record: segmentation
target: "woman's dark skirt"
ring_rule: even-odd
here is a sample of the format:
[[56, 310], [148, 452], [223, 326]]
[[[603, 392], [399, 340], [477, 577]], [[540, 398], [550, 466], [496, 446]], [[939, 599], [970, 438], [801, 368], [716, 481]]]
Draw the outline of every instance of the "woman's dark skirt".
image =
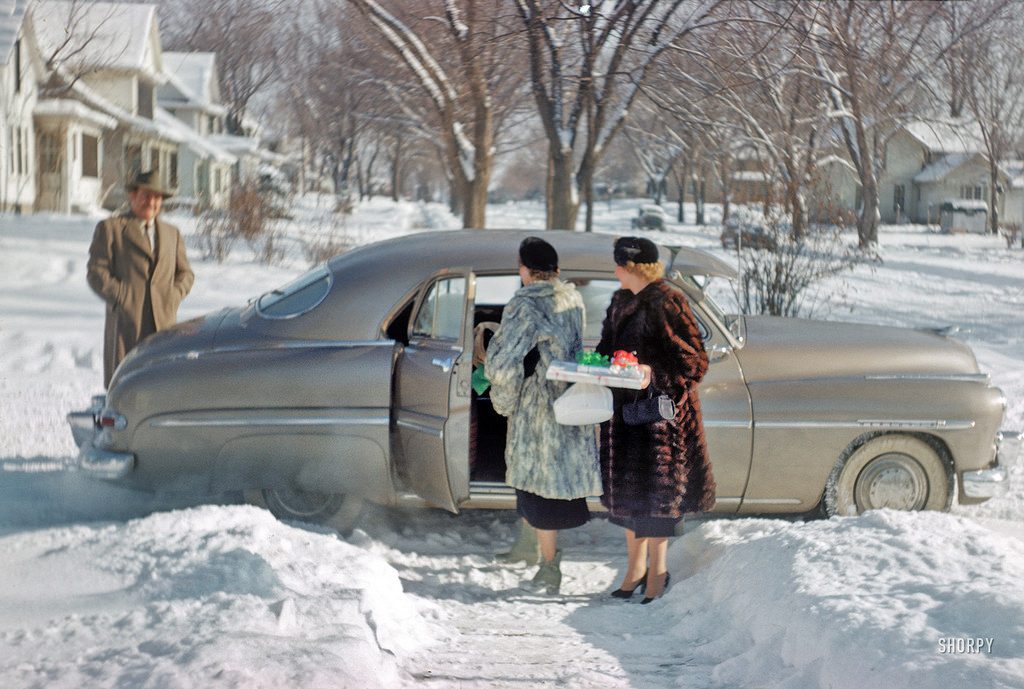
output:
[[636, 518], [609, 516], [609, 522], [633, 531], [638, 538], [653, 538], [672, 537], [682, 533], [682, 518], [640, 517]]
[[555, 499], [545, 498], [538, 495], [517, 489], [517, 513], [535, 528], [545, 530], [560, 530], [579, 527], [587, 523], [590, 517], [589, 509], [585, 498], [569, 499]]

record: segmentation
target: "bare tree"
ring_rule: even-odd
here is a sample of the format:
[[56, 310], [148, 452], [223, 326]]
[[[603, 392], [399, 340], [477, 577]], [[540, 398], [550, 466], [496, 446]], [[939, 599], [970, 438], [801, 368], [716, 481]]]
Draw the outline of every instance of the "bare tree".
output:
[[[509, 54], [513, 47], [496, 11], [488, 11], [489, 2], [448, 0], [438, 7], [436, 16], [421, 20], [397, 3], [390, 3], [390, 9], [378, 0], [350, 0], [413, 79], [429, 106], [435, 129], [439, 133], [455, 194], [462, 203], [464, 228], [482, 228], [486, 226], [487, 191], [492, 171], [499, 109], [505, 108], [511, 79]], [[422, 118], [422, 113], [410, 108], [404, 95], [398, 94], [396, 100], [411, 119]], [[416, 9], [422, 16], [423, 7]]]
[[942, 32], [942, 4], [893, 1], [842, 0], [834, 2], [798, 2], [803, 27], [808, 33], [814, 53], [817, 77], [824, 85], [831, 116], [848, 155], [857, 172], [862, 192], [862, 204], [858, 211], [858, 235], [860, 247], [866, 248], [877, 243], [880, 211], [878, 182], [884, 167], [884, 148], [889, 136], [907, 119], [918, 115], [926, 106], [932, 73], [955, 47], [975, 38], [994, 18], [998, 4], [980, 5], [947, 35]]
[[186, 51], [207, 51], [217, 53], [221, 94], [228, 107], [227, 125], [231, 132], [240, 132], [254, 97], [268, 88], [280, 75], [280, 44], [272, 38], [274, 31], [303, 4], [303, 0], [262, 0], [256, 3], [249, 0], [163, 0], [161, 7], [162, 29], [167, 49]]
[[642, 84], [663, 52], [706, 23], [721, 0], [707, 0], [685, 3], [681, 0], [635, 0], [631, 2], [600, 0], [574, 8], [560, 1], [515, 0], [529, 47], [532, 91], [549, 145], [548, 228], [575, 228], [581, 189], [587, 203], [586, 229], [592, 228], [593, 174], [609, 143], [621, 129]]
[[993, 26], [992, 34], [983, 41], [974, 41], [963, 50], [972, 68], [964, 90], [968, 108], [978, 124], [984, 146], [989, 173], [988, 198], [989, 212], [988, 219], [990, 232], [998, 234], [1000, 225], [999, 205], [1002, 188], [1000, 163], [1010, 154], [1014, 146], [1024, 135], [1024, 81], [1021, 77], [1024, 72], [1024, 23], [1017, 7], [1005, 6]]

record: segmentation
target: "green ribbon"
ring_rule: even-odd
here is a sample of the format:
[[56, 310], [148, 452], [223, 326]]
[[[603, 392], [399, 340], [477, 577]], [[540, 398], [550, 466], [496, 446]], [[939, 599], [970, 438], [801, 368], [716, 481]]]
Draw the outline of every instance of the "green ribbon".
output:
[[485, 368], [482, 364], [474, 368], [471, 378], [471, 384], [477, 395], [482, 395], [490, 386], [490, 382], [486, 375]]
[[611, 361], [609, 356], [600, 354], [595, 351], [583, 351], [578, 353], [576, 359], [578, 364], [588, 366], [606, 367], [610, 366]]

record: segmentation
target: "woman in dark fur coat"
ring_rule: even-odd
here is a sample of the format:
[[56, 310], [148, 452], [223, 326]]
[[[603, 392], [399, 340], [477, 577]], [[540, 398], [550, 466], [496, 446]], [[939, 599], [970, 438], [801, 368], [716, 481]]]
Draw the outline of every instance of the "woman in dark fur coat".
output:
[[666, 562], [668, 538], [686, 512], [707, 511], [715, 505], [715, 485], [706, 447], [697, 388], [709, 365], [697, 325], [684, 294], [663, 279], [664, 269], [654, 242], [638, 237], [619, 237], [614, 246], [615, 272], [622, 288], [613, 295], [603, 326], [598, 352], [609, 356], [616, 350], [634, 351], [641, 365], [651, 367], [649, 388], [655, 396], [666, 393], [676, 402], [676, 418], [643, 425], [626, 425], [622, 419], [622, 405], [648, 393], [614, 388], [615, 415], [601, 426], [601, 468], [604, 494], [602, 500], [613, 522], [626, 528], [628, 560], [624, 581], [612, 596], [627, 599], [638, 586], [645, 593], [644, 604], [662, 594], [669, 581]]

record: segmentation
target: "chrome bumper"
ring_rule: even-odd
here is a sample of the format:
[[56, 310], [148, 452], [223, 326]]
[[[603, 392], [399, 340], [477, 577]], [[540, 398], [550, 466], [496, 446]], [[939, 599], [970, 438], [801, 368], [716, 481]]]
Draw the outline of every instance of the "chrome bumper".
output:
[[87, 442], [84, 446], [80, 448], [78, 468], [91, 476], [102, 479], [115, 480], [125, 477], [134, 468], [135, 460], [134, 455], [130, 453], [114, 452], [94, 447], [91, 442]]
[[962, 491], [965, 496], [971, 498], [988, 498], [1001, 496], [1006, 494], [1009, 488], [1009, 475], [1010, 469], [1017, 461], [1020, 454], [1022, 443], [1021, 433], [1009, 431], [1000, 431], [996, 437], [996, 465], [991, 468], [973, 471], [967, 471], [962, 474]]
[[135, 467], [135, 457], [132, 453], [115, 452], [97, 447], [96, 443], [100, 440], [103, 434], [98, 423], [98, 416], [103, 409], [105, 402], [105, 396], [95, 396], [88, 410], [68, 413], [67, 418], [76, 444], [79, 448], [77, 468], [96, 478], [111, 480], [123, 478]]

